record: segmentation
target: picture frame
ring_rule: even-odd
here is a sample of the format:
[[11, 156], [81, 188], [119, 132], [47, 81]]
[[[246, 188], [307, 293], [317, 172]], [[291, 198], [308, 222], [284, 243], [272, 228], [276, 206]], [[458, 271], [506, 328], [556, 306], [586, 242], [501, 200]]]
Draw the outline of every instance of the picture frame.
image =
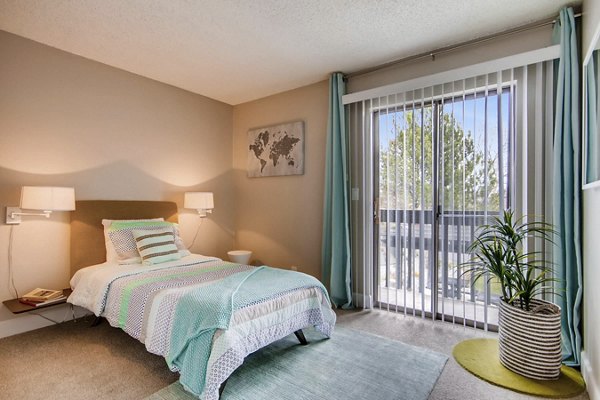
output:
[[250, 129], [248, 132], [247, 153], [248, 151], [247, 168], [247, 176], [251, 178], [276, 176], [299, 175], [304, 175], [304, 121], [293, 122], [274, 125], [260, 128]]

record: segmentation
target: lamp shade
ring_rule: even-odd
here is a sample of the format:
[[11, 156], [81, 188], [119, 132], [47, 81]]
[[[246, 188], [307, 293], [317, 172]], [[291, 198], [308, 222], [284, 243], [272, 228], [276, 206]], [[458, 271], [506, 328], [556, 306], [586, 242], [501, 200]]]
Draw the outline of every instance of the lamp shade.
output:
[[214, 200], [212, 192], [186, 192], [184, 196], [184, 208], [190, 209], [205, 210], [210, 210], [214, 208]]
[[50, 211], [70, 211], [75, 210], [75, 201], [74, 188], [68, 187], [52, 187], [30, 186], [22, 186], [20, 206], [23, 209]]

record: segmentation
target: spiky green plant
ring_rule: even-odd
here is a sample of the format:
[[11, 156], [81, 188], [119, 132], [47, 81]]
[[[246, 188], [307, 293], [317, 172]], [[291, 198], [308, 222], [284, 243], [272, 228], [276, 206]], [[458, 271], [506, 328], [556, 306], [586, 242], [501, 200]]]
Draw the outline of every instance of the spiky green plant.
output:
[[536, 239], [552, 244], [552, 237], [555, 233], [552, 225], [541, 221], [526, 222], [524, 217], [515, 219], [513, 210], [505, 210], [502, 216], [494, 218], [493, 224], [484, 225], [479, 228], [478, 235], [468, 249], [472, 254], [471, 260], [463, 264], [468, 267], [462, 274], [472, 273], [474, 282], [483, 277], [487, 277], [487, 282], [496, 278], [501, 285], [503, 301], [529, 311], [531, 300], [542, 293], [553, 293], [552, 282], [556, 281], [552, 274], [552, 263], [545, 260], [541, 251], [524, 252], [524, 243]]

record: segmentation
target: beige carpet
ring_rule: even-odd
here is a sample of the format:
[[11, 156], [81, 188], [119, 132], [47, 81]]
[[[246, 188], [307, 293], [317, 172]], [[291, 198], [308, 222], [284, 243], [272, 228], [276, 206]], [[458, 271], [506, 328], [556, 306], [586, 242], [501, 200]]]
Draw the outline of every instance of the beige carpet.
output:
[[[142, 399], [175, 381], [178, 377], [169, 371], [163, 359], [146, 352], [144, 346], [120, 330], [108, 326], [105, 322], [98, 327], [90, 328], [89, 322], [79, 321], [66, 323], [6, 338], [0, 340], [0, 397], [4, 400], [72, 399], [76, 400], [131, 399]], [[376, 310], [370, 312], [338, 311], [338, 323], [343, 326], [366, 331], [450, 355], [455, 344], [465, 339], [476, 337], [492, 337], [496, 335], [439, 322], [433, 322]], [[492, 385], [475, 377], [463, 369], [451, 357], [430, 397], [437, 400], [468, 399], [505, 400], [540, 399], [515, 393]], [[586, 393], [573, 398], [579, 400], [589, 399]]]
[[146, 352], [144, 345], [130, 337], [121, 330], [110, 327], [105, 321], [99, 326], [91, 328], [91, 318], [87, 321], [69, 322], [6, 338], [0, 339], [0, 398], [5, 400], [62, 399], [76, 400], [127, 399], [142, 399], [151, 393], [177, 380], [177, 375], [169, 371], [163, 358]]

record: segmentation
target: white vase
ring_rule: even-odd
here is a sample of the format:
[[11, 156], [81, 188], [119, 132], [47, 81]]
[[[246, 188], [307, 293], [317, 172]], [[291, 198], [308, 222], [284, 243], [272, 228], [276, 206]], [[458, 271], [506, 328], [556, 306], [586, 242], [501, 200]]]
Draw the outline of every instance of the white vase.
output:
[[231, 262], [247, 265], [250, 261], [252, 255], [252, 251], [242, 250], [233, 250], [228, 252], [228, 256]]

